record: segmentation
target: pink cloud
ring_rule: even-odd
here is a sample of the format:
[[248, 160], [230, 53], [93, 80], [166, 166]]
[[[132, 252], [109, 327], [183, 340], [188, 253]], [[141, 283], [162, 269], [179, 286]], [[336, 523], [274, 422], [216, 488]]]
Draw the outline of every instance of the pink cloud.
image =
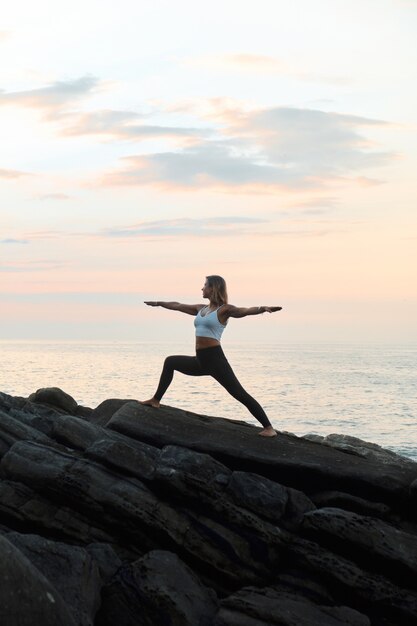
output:
[[33, 176], [30, 173], [17, 170], [4, 169], [0, 169], [0, 178], [7, 179], [17, 179], [26, 176]]
[[253, 189], [266, 193], [279, 190], [317, 189], [327, 184], [345, 179], [356, 180], [362, 184], [364, 177], [364, 170], [384, 165], [394, 158], [395, 154], [371, 149], [362, 129], [368, 126], [386, 126], [387, 122], [359, 117], [315, 110], [279, 107], [246, 111], [221, 105], [209, 116], [224, 123], [218, 130], [216, 139], [201, 138], [198, 142], [181, 150], [126, 157], [120, 160], [120, 167], [110, 172], [99, 182], [104, 185], [153, 185], [163, 190], [178, 189], [237, 189], [244, 190]]

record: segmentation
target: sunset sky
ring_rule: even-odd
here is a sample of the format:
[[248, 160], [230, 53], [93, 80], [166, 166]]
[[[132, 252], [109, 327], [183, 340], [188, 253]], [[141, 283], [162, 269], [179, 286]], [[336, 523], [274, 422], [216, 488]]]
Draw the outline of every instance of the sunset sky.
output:
[[230, 301], [238, 306], [283, 305], [282, 313], [232, 321], [227, 341], [417, 342], [417, 0], [277, 0], [200, 2], [196, 0], [74, 0], [70, 2], [15, 0], [2, 8], [0, 39], [0, 339], [129, 340], [192, 339], [192, 320], [188, 316], [144, 306], [143, 300], [177, 300], [190, 303], [202, 302], [201, 290], [206, 274], [221, 274], [227, 279]]

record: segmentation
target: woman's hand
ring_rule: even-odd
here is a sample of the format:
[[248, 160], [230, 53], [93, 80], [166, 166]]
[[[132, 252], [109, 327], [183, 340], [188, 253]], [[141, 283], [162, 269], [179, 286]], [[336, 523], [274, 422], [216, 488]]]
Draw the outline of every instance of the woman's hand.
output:
[[154, 307], [161, 307], [165, 309], [177, 311], [185, 313], [191, 315], [196, 316], [198, 312], [204, 305], [200, 304], [192, 305], [185, 304], [177, 302], [153, 301], [143, 301], [146, 305]]
[[257, 315], [267, 312], [271, 313], [278, 311], [282, 309], [282, 307], [274, 306], [264, 306], [242, 307], [237, 307], [233, 305], [227, 304], [222, 307], [219, 311], [218, 316], [220, 322], [224, 324], [229, 317], [240, 318], [248, 316]]
[[276, 312], [282, 310], [282, 307], [276, 306], [263, 306], [259, 307], [259, 312], [262, 313], [266, 312], [271, 313]]

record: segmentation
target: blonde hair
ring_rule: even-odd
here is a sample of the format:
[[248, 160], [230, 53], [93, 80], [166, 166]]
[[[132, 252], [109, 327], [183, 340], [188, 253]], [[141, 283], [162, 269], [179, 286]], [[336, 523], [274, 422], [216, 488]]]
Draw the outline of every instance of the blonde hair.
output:
[[228, 303], [228, 297], [226, 283], [224, 279], [221, 276], [215, 275], [206, 276], [208, 284], [213, 290], [212, 296], [211, 300], [215, 303], [219, 305], [226, 304]]

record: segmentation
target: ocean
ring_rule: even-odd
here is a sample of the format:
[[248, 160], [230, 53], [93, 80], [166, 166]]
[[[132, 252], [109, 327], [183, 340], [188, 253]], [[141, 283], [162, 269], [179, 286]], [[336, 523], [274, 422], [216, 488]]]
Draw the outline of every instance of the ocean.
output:
[[[416, 391], [417, 345], [351, 345], [241, 344], [224, 342], [223, 349], [243, 387], [262, 404], [275, 428], [301, 436], [310, 433], [325, 435], [335, 433], [351, 435], [380, 445], [417, 461], [417, 396]], [[1, 341], [2, 365], [0, 376], [0, 391], [13, 395], [27, 396], [40, 387], [57, 386], [73, 396], [79, 404], [94, 407], [107, 398], [129, 398], [143, 400], [152, 396], [156, 388], [164, 358], [170, 354], [193, 354], [193, 346], [182, 343], [122, 342], [31, 342]], [[162, 403], [198, 413], [242, 420], [259, 425], [246, 409], [232, 398], [210, 377], [187, 377], [177, 373]]]

